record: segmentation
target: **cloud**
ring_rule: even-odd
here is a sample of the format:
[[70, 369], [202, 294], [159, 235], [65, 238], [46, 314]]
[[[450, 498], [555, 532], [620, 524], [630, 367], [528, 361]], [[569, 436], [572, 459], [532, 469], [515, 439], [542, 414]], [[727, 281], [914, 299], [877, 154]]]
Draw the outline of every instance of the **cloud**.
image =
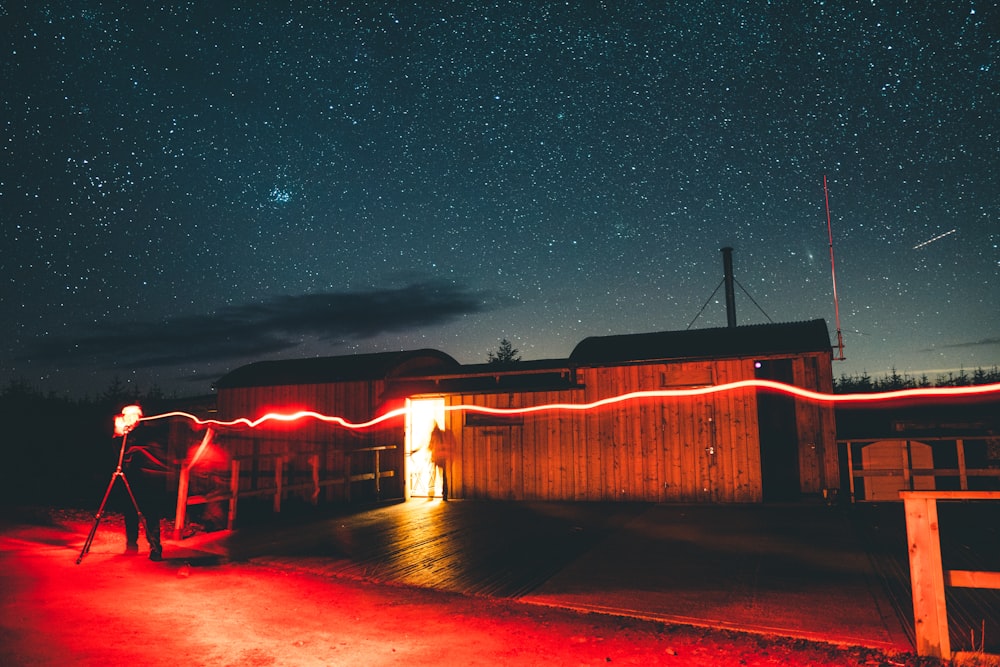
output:
[[74, 365], [97, 363], [142, 368], [259, 357], [296, 348], [305, 337], [329, 341], [368, 339], [385, 333], [406, 331], [445, 323], [463, 315], [496, 309], [503, 301], [490, 292], [476, 291], [449, 283], [429, 281], [413, 283], [402, 287], [355, 292], [334, 292], [275, 297], [261, 303], [226, 307], [212, 314], [180, 317], [157, 322], [103, 323], [92, 333], [78, 337], [53, 337], [42, 340], [32, 350], [31, 360]]
[[[971, 341], [939, 346], [936, 349], [948, 349], [961, 348], [978, 347], [996, 345], [1000, 345], [1000, 338], [986, 338], [976, 341]], [[920, 351], [928, 352], [936, 351], [935, 348], [928, 348]]]

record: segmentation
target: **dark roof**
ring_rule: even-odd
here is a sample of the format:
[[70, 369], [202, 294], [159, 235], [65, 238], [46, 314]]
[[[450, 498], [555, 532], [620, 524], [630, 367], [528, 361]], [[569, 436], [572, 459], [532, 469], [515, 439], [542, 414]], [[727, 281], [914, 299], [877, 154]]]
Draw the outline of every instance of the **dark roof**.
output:
[[440, 373], [459, 368], [459, 363], [449, 355], [433, 349], [421, 349], [409, 351], [377, 353], [257, 362], [235, 369], [221, 378], [216, 384], [218, 389], [245, 387], [314, 384], [319, 384], [342, 381], [361, 381]]
[[463, 365], [458, 369], [439, 374], [430, 373], [421, 378], [395, 380], [386, 395], [398, 397], [426, 394], [464, 394], [501, 393], [539, 391], [556, 391], [576, 388], [574, 377], [567, 360], [521, 360], [510, 364], [499, 365], [490, 363]]
[[618, 335], [586, 338], [577, 345], [569, 357], [573, 364], [592, 364], [641, 361], [702, 358], [723, 358], [825, 351], [832, 350], [825, 320], [818, 319], [813, 321], [719, 328]]

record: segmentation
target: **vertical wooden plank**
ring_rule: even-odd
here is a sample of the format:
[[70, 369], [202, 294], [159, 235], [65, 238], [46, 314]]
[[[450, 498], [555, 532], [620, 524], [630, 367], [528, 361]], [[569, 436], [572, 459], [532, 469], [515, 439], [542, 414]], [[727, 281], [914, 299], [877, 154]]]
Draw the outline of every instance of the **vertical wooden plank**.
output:
[[670, 462], [669, 475], [669, 501], [685, 501], [688, 491], [684, 464], [685, 444], [682, 439], [682, 433], [681, 422], [679, 418], [679, 399], [674, 398], [667, 400], [663, 408], [664, 422], [664, 431], [668, 438]]
[[320, 491], [320, 463], [318, 454], [313, 454], [308, 457], [308, 461], [311, 471], [311, 479], [313, 484], [313, 488], [310, 497], [310, 501], [312, 505], [317, 505], [319, 501]]
[[[661, 498], [661, 489], [662, 449], [659, 445], [659, 439], [655, 426], [657, 412], [655, 408], [656, 402], [644, 401], [638, 406], [638, 434], [639, 442], [638, 451], [641, 458], [641, 468], [643, 479], [641, 497], [637, 499], [646, 502], [659, 502]], [[641, 374], [639, 390], [653, 390], [659, 388], [659, 366], [645, 365]]]
[[273, 505], [273, 511], [280, 514], [282, 501], [284, 472], [283, 467], [284, 459], [280, 455], [274, 458], [274, 471], [275, 489]]
[[[524, 467], [523, 462], [525, 430], [524, 426], [512, 426], [508, 430], [508, 446], [507, 459], [509, 468], [508, 473], [509, 479], [507, 497], [513, 500], [522, 500], [524, 487]], [[508, 394], [508, 407], [521, 407], [523, 394], [512, 394]]]
[[[565, 499], [566, 479], [562, 472], [564, 452], [562, 433], [561, 415], [554, 413], [540, 413], [532, 416], [532, 422], [536, 436], [536, 446], [535, 451], [539, 461], [535, 475], [534, 498], [548, 500]], [[542, 395], [541, 399], [548, 403], [560, 401], [561, 396], [557, 393]]]
[[852, 504], [855, 502], [855, 478], [853, 464], [853, 445], [851, 441], [847, 441], [846, 445], [847, 467], [849, 482], [849, 499]]
[[913, 498], [902, 492], [907, 531], [915, 628], [916, 647], [918, 655], [935, 657], [945, 660], [951, 659], [950, 641], [948, 630], [936, 500], [932, 498]]
[[[574, 435], [577, 424], [574, 413], [562, 412], [556, 417], [558, 425], [559, 443], [560, 486], [562, 498], [566, 500], [573, 500], [576, 494], [575, 485], [575, 460]], [[574, 392], [566, 392], [557, 394], [558, 400], [570, 403], [574, 402]]]
[[[482, 492], [483, 499], [492, 499], [495, 497], [496, 481], [496, 454], [498, 447], [497, 443], [499, 439], [498, 428], [493, 427], [483, 429], [486, 446], [484, 450], [484, 458], [483, 462], [485, 466], [481, 484]], [[484, 398], [486, 404], [490, 407], [497, 407], [496, 395], [486, 395]]]
[[685, 486], [688, 492], [687, 501], [696, 502], [701, 499], [704, 487], [702, 464], [702, 458], [700, 454], [695, 421], [692, 417], [694, 413], [694, 399], [688, 398], [682, 398], [678, 404], [679, 412], [678, 419], [683, 447], [682, 473], [688, 478]]
[[[732, 477], [733, 493], [732, 499], [737, 502], [750, 502], [755, 500], [753, 466], [750, 452], [751, 446], [747, 436], [745, 413], [746, 403], [746, 390], [738, 392], [730, 391], [721, 396], [722, 406], [722, 413], [716, 416], [717, 428], [719, 435], [719, 446], [729, 451], [730, 473]], [[748, 361], [731, 361], [717, 366], [713, 379], [716, 384], [728, 383], [743, 378], [753, 364]]]
[[[579, 501], [586, 500], [587, 478], [587, 444], [591, 437], [589, 431], [590, 417], [588, 412], [573, 412], [573, 437], [574, 479], [573, 499]], [[587, 386], [592, 382], [592, 371], [588, 369], [578, 369], [577, 381]], [[581, 402], [586, 403], [589, 398], [589, 392], [585, 389], [581, 396]]]
[[185, 464], [181, 466], [178, 482], [178, 487], [173, 536], [173, 540], [180, 540], [186, 516], [190, 473], [190, 464]]
[[233, 458], [231, 462], [230, 493], [229, 511], [227, 521], [227, 530], [233, 529], [237, 511], [238, 497], [240, 486], [240, 463], [239, 459]]
[[910, 440], [904, 440], [900, 442], [901, 452], [903, 487], [904, 490], [914, 490], [911, 470], [912, 468], [912, 464], [910, 458]]
[[960, 483], [960, 489], [964, 491], [968, 491], [968, 478], [965, 455], [964, 444], [964, 440], [960, 438], [956, 440], [956, 449]]
[[[559, 412], [549, 412], [533, 416], [531, 421], [535, 424], [539, 451], [543, 447], [543, 443], [550, 443], [553, 454], [553, 474], [557, 496], [562, 500], [571, 500], [571, 477], [567, 474], [566, 465], [568, 460], [572, 466], [572, 456], [567, 454], [565, 443], [566, 430], [570, 427], [565, 420], [566, 414]], [[545, 394], [545, 402], [562, 402], [570, 400], [565, 394], [558, 392], [550, 392]]]
[[[631, 482], [631, 471], [628, 441], [629, 437], [629, 424], [628, 411], [622, 408], [622, 404], [618, 404], [613, 407], [612, 413], [613, 437], [615, 457], [612, 494], [609, 500], [621, 500], [627, 496]], [[635, 366], [623, 366], [614, 375], [613, 395], [620, 395], [627, 392], [631, 374]]]
[[752, 486], [754, 502], [759, 502], [763, 501], [762, 458], [759, 417], [758, 412], [758, 392], [754, 389], [748, 388], [740, 392], [740, 406], [744, 426], [740, 433], [748, 463], [747, 468], [748, 477]]
[[[794, 402], [798, 445], [799, 473], [800, 490], [804, 493], [819, 493], [822, 485], [821, 480], [818, 442], [819, 438], [819, 412], [816, 404], [796, 398]], [[801, 357], [793, 360], [793, 373], [794, 383], [799, 387], [812, 388], [817, 387], [817, 372], [815, 360], [809, 357]]]
[[[835, 409], [833, 404], [825, 404], [819, 408], [822, 416], [822, 432], [824, 488], [833, 489], [839, 489], [841, 484], [840, 473], [839, 448], [837, 442]], [[828, 352], [817, 353], [817, 391], [833, 394], [833, 365], [832, 353]]]

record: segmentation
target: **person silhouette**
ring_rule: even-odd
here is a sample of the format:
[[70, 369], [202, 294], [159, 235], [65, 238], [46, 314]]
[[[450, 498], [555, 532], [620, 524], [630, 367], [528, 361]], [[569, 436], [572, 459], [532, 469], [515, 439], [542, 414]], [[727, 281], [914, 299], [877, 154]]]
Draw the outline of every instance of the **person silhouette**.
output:
[[452, 447], [451, 436], [436, 424], [430, 436], [429, 447], [433, 466], [430, 479], [429, 495], [433, 497], [438, 471], [440, 471], [442, 482], [442, 501], [448, 501], [449, 491], [448, 487], [447, 464], [451, 454]]
[[[125, 451], [123, 459], [123, 469], [144, 521], [145, 534], [150, 549], [149, 558], [153, 561], [162, 561], [162, 545], [160, 533], [160, 525], [167, 512], [166, 478], [168, 470], [164, 451], [158, 440], [151, 438], [144, 442], [137, 438], [138, 442], [129, 444]], [[134, 554], [138, 553], [139, 515], [130, 499], [125, 503], [123, 512], [125, 521], [126, 545], [126, 554]]]

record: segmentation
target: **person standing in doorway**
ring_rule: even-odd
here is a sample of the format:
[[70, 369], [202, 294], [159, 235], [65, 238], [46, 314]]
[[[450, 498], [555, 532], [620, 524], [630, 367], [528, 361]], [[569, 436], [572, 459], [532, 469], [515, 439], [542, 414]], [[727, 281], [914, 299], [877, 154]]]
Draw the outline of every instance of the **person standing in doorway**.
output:
[[430, 492], [432, 496], [436, 486], [436, 479], [438, 471], [440, 471], [442, 482], [442, 501], [448, 501], [449, 493], [448, 487], [447, 466], [451, 453], [451, 436], [436, 424], [430, 436], [429, 447], [433, 466], [430, 481]]

